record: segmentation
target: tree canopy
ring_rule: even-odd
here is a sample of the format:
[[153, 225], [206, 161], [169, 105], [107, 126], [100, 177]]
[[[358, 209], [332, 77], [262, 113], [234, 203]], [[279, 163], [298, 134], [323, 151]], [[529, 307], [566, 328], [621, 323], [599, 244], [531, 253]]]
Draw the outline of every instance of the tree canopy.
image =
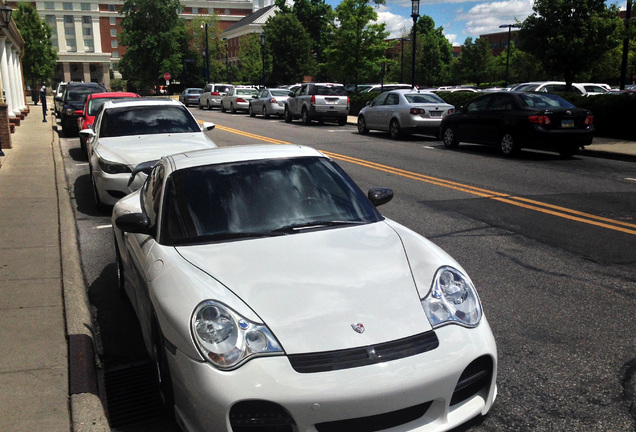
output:
[[127, 47], [127, 51], [122, 57], [120, 64], [120, 70], [123, 77], [129, 81], [137, 91], [143, 92], [157, 84], [163, 74], [167, 72], [176, 77], [181, 76], [183, 66], [182, 53], [187, 52], [189, 38], [183, 22], [178, 16], [177, 11], [180, 7], [180, 2], [176, 0], [126, 0], [120, 12], [124, 17], [121, 23], [122, 31], [119, 36], [120, 43]]
[[492, 80], [493, 74], [494, 59], [492, 55], [490, 44], [486, 38], [479, 38], [474, 41], [469, 37], [462, 46], [461, 55], [455, 65], [455, 77], [461, 82], [470, 82], [479, 85], [485, 82]]
[[56, 64], [58, 58], [57, 53], [52, 44], [52, 29], [45, 21], [41, 20], [36, 10], [30, 3], [20, 2], [13, 16], [15, 22], [25, 43], [24, 50], [24, 55], [22, 61], [23, 72], [25, 81], [31, 84], [33, 89], [38, 84], [53, 77], [55, 72]]
[[271, 72], [270, 81], [277, 84], [283, 84], [300, 82], [305, 74], [312, 73], [316, 66], [312, 64], [311, 51], [311, 40], [309, 34], [294, 13], [281, 11], [268, 19], [265, 29], [268, 51], [271, 55], [272, 61], [276, 66]]
[[589, 71], [598, 59], [618, 45], [620, 32], [618, 30], [621, 24], [617, 6], [607, 7], [605, 0], [535, 0], [533, 8], [534, 13], [523, 21], [518, 40], [522, 41], [520, 48], [530, 53], [541, 62], [546, 71], [555, 78], [561, 78], [569, 85], [578, 77]]

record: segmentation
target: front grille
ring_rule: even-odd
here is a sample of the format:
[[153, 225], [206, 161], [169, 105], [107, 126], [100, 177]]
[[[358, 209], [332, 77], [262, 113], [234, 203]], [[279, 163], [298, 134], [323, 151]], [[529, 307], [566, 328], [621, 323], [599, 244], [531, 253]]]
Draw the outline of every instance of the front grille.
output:
[[249, 432], [253, 431], [264, 432], [291, 432], [296, 429], [294, 420], [291, 417], [280, 405], [266, 401], [253, 400], [240, 402], [234, 405], [230, 411], [230, 420], [232, 432]]
[[305, 354], [294, 354], [287, 356], [294, 370], [300, 373], [310, 373], [332, 371], [365, 366], [378, 363], [386, 362], [419, 354], [436, 349], [440, 345], [434, 330], [420, 334], [394, 341], [363, 347], [334, 351]]
[[371, 432], [393, 428], [410, 422], [422, 417], [430, 407], [433, 401], [396, 411], [372, 416], [321, 423], [315, 425], [316, 430], [320, 432]]

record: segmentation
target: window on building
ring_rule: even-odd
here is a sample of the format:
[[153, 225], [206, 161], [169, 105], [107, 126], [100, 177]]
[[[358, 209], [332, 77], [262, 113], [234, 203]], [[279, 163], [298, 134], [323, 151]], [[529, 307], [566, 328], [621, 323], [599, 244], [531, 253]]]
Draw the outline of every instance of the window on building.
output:
[[117, 35], [117, 29], [113, 28], [111, 28], [110, 31], [110, 36], [112, 37], [116, 37]]
[[67, 10], [68, 11], [73, 10], [73, 3], [68, 2], [64, 2], [63, 5], [63, 10]]
[[92, 39], [84, 39], [84, 47], [86, 52], [93, 52], [95, 51], [94, 46], [94, 40]]
[[55, 10], [55, 3], [53, 2], [44, 2], [44, 9], [47, 10]]
[[56, 19], [54, 15], [46, 15], [45, 18], [46, 23], [52, 28], [52, 31], [53, 37], [56, 37], [57, 31]]
[[114, 72], [118, 72], [118, 62], [115, 62], [111, 63], [111, 68]]
[[92, 28], [88, 27], [83, 27], [82, 32], [83, 36], [92, 36]]
[[192, 7], [192, 14], [197, 15], [199, 14], [199, 11], [197, 7]]
[[109, 19], [109, 23], [111, 26], [115, 26], [116, 24], [116, 18], [114, 17], [110, 17]]
[[91, 6], [90, 3], [81, 3], [81, 10], [84, 11], [89, 11], [91, 10]]
[[115, 59], [119, 59], [120, 57], [119, 58], [119, 53], [118, 51], [114, 51], [111, 53], [111, 57]]
[[90, 16], [82, 16], [82, 24], [85, 25], [92, 25], [92, 20]]
[[71, 51], [73, 52], [77, 51], [76, 40], [75, 38], [67, 38], [66, 41], [67, 51]]
[[67, 25], [73, 25], [74, 23], [74, 21], [73, 16], [69, 15], [65, 15], [64, 18], [64, 24]]
[[118, 48], [118, 41], [116, 40], [111, 40], [111, 48]]
[[116, 12], [116, 5], [112, 4], [109, 4], [108, 7], [109, 12]]

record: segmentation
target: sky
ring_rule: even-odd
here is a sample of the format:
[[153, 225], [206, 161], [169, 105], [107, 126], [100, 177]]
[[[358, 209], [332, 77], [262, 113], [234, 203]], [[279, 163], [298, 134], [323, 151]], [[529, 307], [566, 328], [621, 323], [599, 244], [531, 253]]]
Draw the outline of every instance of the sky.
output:
[[[503, 24], [514, 24], [515, 20], [522, 21], [533, 12], [532, 8], [533, 0], [468, 1], [464, 0], [420, 0], [420, 15], [428, 15], [434, 20], [436, 28], [443, 27], [445, 36], [453, 45], [458, 46], [464, 44], [466, 38], [471, 37], [474, 41], [480, 35], [508, 31], [498, 27]], [[411, 16], [411, 0], [386, 0], [386, 5], [375, 6], [378, 14], [378, 21], [386, 23], [391, 38], [397, 38], [410, 31], [413, 23]], [[609, 5], [616, 4], [624, 11], [626, 0], [612, 0], [605, 2]], [[341, 0], [325, 0], [334, 8], [339, 4]]]

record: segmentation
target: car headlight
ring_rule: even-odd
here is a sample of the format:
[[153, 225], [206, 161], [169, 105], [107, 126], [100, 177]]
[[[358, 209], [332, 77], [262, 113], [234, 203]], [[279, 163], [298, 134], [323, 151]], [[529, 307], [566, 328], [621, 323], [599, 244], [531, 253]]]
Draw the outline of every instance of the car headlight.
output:
[[100, 167], [102, 171], [108, 174], [121, 174], [132, 173], [131, 169], [125, 164], [116, 163], [104, 160], [105, 159], [98, 158], [98, 162]]
[[252, 322], [242, 316], [228, 307], [216, 301], [209, 300], [201, 303], [194, 310], [191, 321], [191, 329], [196, 345], [205, 358], [218, 368], [226, 370], [237, 368], [249, 359], [256, 356], [283, 354], [283, 350], [279, 343], [269, 329], [265, 325]]
[[457, 269], [445, 265], [436, 271], [430, 293], [421, 301], [428, 319], [433, 328], [446, 324], [456, 324], [468, 327], [476, 327], [482, 318], [482, 309], [478, 295], [470, 279]]

